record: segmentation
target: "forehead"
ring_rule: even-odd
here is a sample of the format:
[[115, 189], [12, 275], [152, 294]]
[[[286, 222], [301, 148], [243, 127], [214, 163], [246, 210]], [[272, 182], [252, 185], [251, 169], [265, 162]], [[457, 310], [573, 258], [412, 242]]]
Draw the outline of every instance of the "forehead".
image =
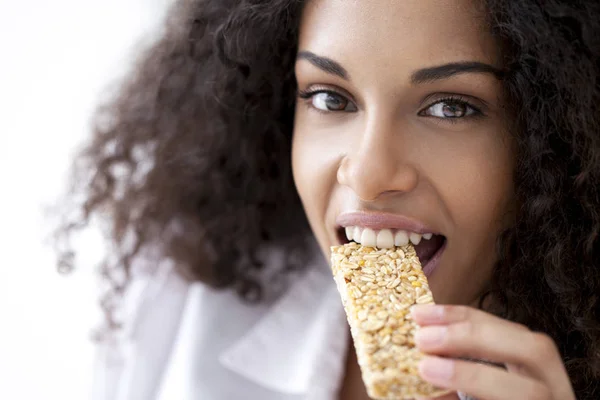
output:
[[301, 23], [299, 43], [300, 49], [327, 56], [352, 69], [358, 66], [363, 70], [379, 71], [399, 68], [416, 69], [429, 65], [460, 61], [481, 61], [492, 65], [497, 64], [496, 44], [486, 27], [486, 14], [481, 1], [473, 0], [309, 0], [304, 10]]

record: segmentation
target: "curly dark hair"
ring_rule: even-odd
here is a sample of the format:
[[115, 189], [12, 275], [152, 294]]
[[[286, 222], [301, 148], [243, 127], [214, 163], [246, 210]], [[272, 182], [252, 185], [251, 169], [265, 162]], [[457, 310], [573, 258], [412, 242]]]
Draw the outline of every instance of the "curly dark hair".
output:
[[[127, 288], [132, 260], [147, 246], [159, 245], [165, 257], [174, 259], [181, 275], [219, 287], [233, 287], [248, 301], [258, 301], [268, 283], [256, 278], [263, 265], [259, 253], [268, 246], [278, 246], [289, 256], [280, 274], [303, 268], [303, 255], [311, 235], [291, 176], [290, 153], [296, 89], [293, 68], [297, 47], [298, 26], [303, 0], [186, 0], [173, 5], [162, 37], [146, 51], [117, 95], [99, 109], [93, 140], [79, 156], [74, 179], [74, 196], [83, 195], [82, 216], [63, 225], [59, 234], [68, 236], [98, 214], [111, 224], [109, 239], [119, 256], [104, 263], [101, 271], [113, 289], [103, 303], [111, 329], [118, 326], [112, 317], [113, 299]], [[579, 399], [600, 399], [600, 2], [564, 0], [487, 0], [489, 26], [501, 46], [506, 74], [502, 81], [510, 108], [518, 151], [514, 182], [518, 202], [516, 224], [500, 236], [496, 264], [489, 294], [496, 300], [493, 313], [548, 334], [556, 341]]]

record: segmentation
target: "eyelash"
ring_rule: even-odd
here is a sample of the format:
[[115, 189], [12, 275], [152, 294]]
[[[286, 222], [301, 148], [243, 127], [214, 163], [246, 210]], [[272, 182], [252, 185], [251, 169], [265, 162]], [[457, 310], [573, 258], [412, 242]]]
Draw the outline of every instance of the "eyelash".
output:
[[[457, 123], [461, 122], [460, 120], [476, 119], [485, 116], [481, 109], [473, 104], [469, 99], [463, 96], [459, 95], [448, 95], [430, 103], [419, 111], [418, 114], [420, 116], [432, 118], [437, 119], [435, 120], [451, 123]], [[425, 115], [424, 116], [424, 112], [434, 106], [441, 103], [455, 104], [464, 106], [472, 110], [472, 114], [461, 117], [450, 117], [444, 118]]]
[[337, 111], [327, 111], [316, 108], [312, 105], [312, 98], [318, 94], [324, 93], [332, 95], [341, 97], [348, 100], [349, 102], [353, 101], [347, 98], [349, 97], [334, 90], [328, 89], [317, 89], [315, 90], [298, 90], [298, 97], [303, 100], [303, 102], [310, 110], [315, 111], [319, 113], [326, 114], [334, 113]]
[[[464, 96], [456, 95], [449, 95], [440, 99], [437, 99], [421, 109], [418, 113], [419, 116], [427, 117], [454, 124], [460, 122], [460, 120], [475, 118], [481, 117], [485, 115], [480, 108], [476, 106]], [[433, 106], [440, 103], [445, 103], [463, 105], [472, 110], [473, 114], [460, 117], [451, 117], [445, 118], [423, 115], [424, 112]], [[313, 106], [311, 101], [313, 96], [321, 93], [325, 93], [342, 97], [350, 102], [353, 102], [347, 96], [336, 91], [328, 89], [319, 89], [315, 90], [298, 90], [298, 97], [304, 101], [305, 105], [314, 111], [325, 114], [335, 113], [341, 111], [327, 111], [316, 108]]]

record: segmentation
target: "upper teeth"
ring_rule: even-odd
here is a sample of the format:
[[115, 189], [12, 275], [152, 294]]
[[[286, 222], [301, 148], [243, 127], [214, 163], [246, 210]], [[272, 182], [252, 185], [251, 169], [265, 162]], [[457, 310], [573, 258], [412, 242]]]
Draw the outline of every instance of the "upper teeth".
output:
[[345, 228], [346, 236], [348, 240], [357, 242], [365, 246], [384, 248], [390, 248], [394, 246], [402, 246], [406, 245], [410, 242], [414, 245], [418, 245], [422, 239], [428, 240], [432, 238], [433, 234], [431, 233], [424, 233], [422, 234], [400, 230], [383, 229], [378, 231], [368, 228], [363, 228], [356, 226], [350, 226]]

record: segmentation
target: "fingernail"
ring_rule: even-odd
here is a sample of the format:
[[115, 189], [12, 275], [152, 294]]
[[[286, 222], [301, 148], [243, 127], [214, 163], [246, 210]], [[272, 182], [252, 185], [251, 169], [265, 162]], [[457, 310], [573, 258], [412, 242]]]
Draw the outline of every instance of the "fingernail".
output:
[[410, 309], [410, 313], [415, 320], [422, 323], [432, 323], [443, 322], [444, 310], [443, 306], [435, 305], [413, 305]]
[[421, 360], [419, 364], [419, 372], [422, 378], [432, 383], [443, 384], [449, 382], [454, 373], [454, 361], [447, 359], [436, 357], [431, 357], [427, 356]]
[[437, 346], [441, 344], [444, 340], [446, 336], [447, 332], [447, 327], [443, 326], [434, 326], [430, 327], [424, 327], [417, 330], [415, 334], [415, 342], [419, 348], [428, 348]]

